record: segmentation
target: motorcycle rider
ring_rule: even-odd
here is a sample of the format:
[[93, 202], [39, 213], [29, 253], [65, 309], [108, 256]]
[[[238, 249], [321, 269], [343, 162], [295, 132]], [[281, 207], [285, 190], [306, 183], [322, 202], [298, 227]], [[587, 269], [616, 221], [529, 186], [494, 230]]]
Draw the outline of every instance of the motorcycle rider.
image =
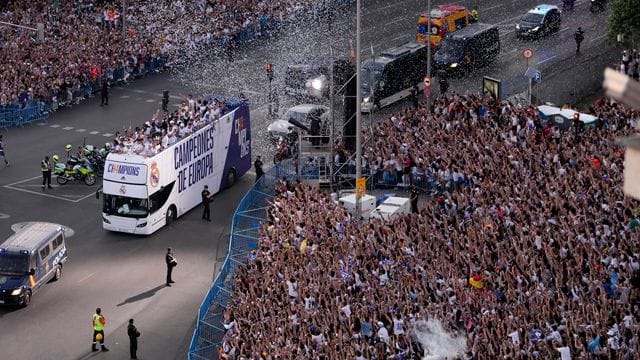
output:
[[574, 37], [576, 44], [576, 53], [579, 53], [580, 51], [581, 42], [584, 40], [584, 32], [581, 27], [578, 27], [575, 33], [574, 32]]

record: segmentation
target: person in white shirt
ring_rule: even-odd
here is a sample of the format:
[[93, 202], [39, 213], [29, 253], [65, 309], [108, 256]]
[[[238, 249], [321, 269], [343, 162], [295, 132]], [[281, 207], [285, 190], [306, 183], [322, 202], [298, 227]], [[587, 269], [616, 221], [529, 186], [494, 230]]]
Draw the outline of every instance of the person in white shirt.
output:
[[402, 318], [400, 313], [396, 313], [396, 317], [393, 321], [393, 331], [394, 335], [398, 335], [396, 336], [402, 335], [405, 333], [404, 326], [404, 322]]
[[294, 278], [290, 278], [292, 279], [286, 281], [286, 282], [288, 289], [288, 293], [291, 298], [294, 299], [298, 297], [297, 287], [297, 283], [295, 279]]
[[381, 340], [388, 344], [390, 339], [388, 332], [388, 331], [382, 322], [378, 321], [377, 324], [379, 328], [377, 332], [377, 337]]

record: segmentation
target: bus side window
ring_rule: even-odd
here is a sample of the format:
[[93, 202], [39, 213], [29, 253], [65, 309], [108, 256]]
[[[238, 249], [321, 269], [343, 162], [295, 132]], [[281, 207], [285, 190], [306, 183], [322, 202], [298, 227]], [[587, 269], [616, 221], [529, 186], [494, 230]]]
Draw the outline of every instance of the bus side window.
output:
[[467, 26], [467, 17], [465, 16], [454, 21], [456, 31], [457, 30], [459, 30]]
[[158, 191], [149, 197], [149, 213], [153, 213], [157, 211], [163, 207], [172, 191], [175, 182], [166, 185]]

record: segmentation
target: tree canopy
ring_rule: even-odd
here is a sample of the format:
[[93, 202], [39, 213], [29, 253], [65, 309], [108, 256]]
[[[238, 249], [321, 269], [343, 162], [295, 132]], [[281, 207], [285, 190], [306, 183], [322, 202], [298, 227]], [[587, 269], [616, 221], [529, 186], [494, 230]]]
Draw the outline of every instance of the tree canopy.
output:
[[637, 38], [640, 34], [640, 0], [613, 0], [610, 9], [610, 14], [608, 20], [608, 30], [607, 34], [610, 39], [616, 39], [617, 34], [625, 34], [625, 37]]

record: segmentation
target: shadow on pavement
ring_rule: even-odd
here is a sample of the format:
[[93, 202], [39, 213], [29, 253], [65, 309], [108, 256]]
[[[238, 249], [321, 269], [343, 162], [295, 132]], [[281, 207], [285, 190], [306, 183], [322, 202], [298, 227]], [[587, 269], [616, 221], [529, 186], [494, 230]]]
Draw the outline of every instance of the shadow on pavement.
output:
[[127, 304], [136, 302], [150, 297], [154, 296], [157, 291], [161, 289], [166, 287], [166, 285], [162, 284], [151, 289], [136, 295], [128, 298], [121, 303], [116, 305], [117, 307]]

